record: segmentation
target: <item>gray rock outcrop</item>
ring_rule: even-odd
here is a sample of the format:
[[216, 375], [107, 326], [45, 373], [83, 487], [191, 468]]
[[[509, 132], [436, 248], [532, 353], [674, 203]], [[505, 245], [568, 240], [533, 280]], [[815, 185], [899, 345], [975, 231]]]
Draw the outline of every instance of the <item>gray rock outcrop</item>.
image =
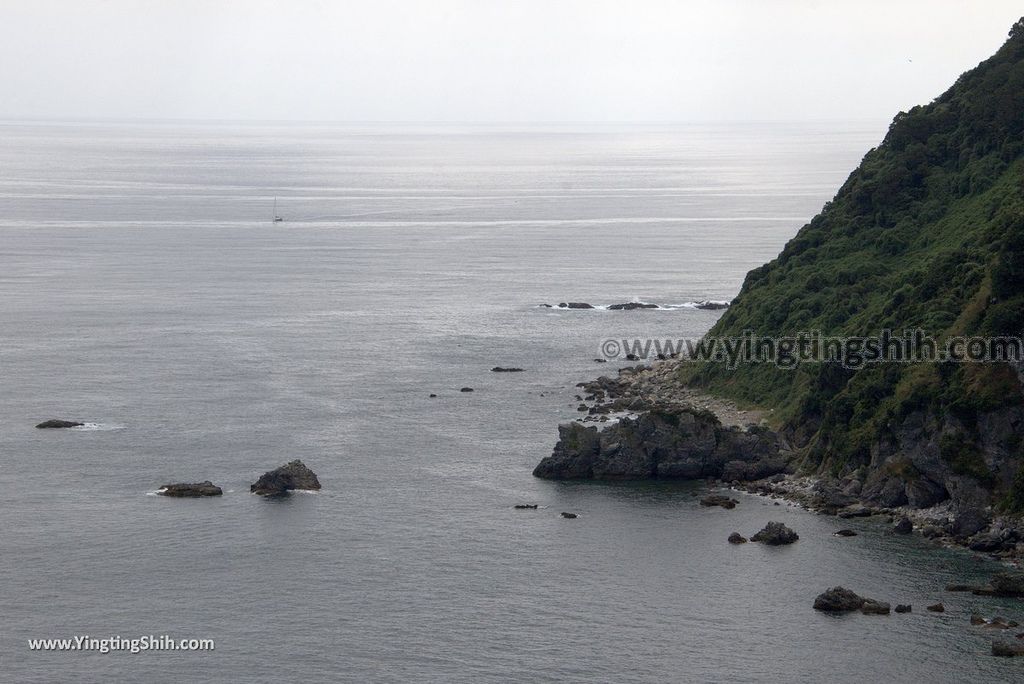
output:
[[542, 460], [534, 470], [534, 476], [549, 479], [690, 479], [716, 478], [742, 480], [758, 479], [786, 471], [790, 459], [782, 452], [783, 444], [778, 435], [769, 430], [752, 426], [747, 429], [723, 427], [713, 413], [686, 407], [672, 407], [652, 410], [633, 418], [625, 418], [600, 430], [576, 422], [559, 425], [559, 439], [551, 456]]
[[85, 423], [58, 419], [49, 419], [34, 426], [39, 429], [63, 429], [83, 426]]
[[271, 471], [264, 473], [250, 488], [251, 492], [263, 496], [281, 496], [292, 490], [320, 490], [321, 486], [317, 477], [301, 460], [293, 460], [287, 464]]
[[763, 543], [770, 546], [787, 545], [796, 542], [799, 538], [798, 534], [782, 523], [773, 521], [768, 523], [761, 531], [751, 537], [751, 541]]
[[219, 496], [223, 494], [222, 489], [208, 480], [200, 483], [184, 483], [166, 484], [156, 493], [163, 496], [182, 498], [193, 498], [213, 496]]

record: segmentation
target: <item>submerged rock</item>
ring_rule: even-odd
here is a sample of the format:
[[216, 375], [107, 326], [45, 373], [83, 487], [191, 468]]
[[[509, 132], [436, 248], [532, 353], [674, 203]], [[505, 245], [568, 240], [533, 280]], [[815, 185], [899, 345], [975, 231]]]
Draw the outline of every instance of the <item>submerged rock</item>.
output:
[[504, 367], [497, 366], [491, 369], [491, 371], [497, 373], [506, 373], [523, 372], [523, 368], [513, 367]]
[[791, 544], [799, 539], [798, 534], [782, 523], [778, 522], [769, 522], [765, 527], [751, 538], [751, 541], [763, 543], [767, 545], [784, 545]]
[[1011, 572], [1001, 572], [996, 574], [989, 580], [993, 591], [996, 596], [1013, 597], [1024, 596], [1024, 574]]
[[570, 519], [574, 519], [578, 517], [578, 515], [574, 513], [566, 512], [561, 512], [561, 514], [560, 514], [562, 518]]
[[163, 496], [185, 498], [190, 498], [212, 496], [219, 496], [223, 494], [222, 489], [208, 480], [200, 483], [180, 483], [164, 485], [157, 493]]
[[860, 609], [864, 604], [867, 599], [850, 590], [838, 586], [829, 589], [816, 597], [813, 605], [814, 609], [829, 612], [850, 612]]
[[[985, 629], [993, 629], [1006, 630], [1018, 626], [1018, 623], [1014, 621], [1010, 621], [1001, 616], [996, 616], [990, 620], [982, 622]], [[972, 616], [972, 624], [975, 624], [973, 618]]]
[[1003, 639], [995, 639], [992, 644], [992, 656], [1009, 657], [1024, 656], [1024, 642], [1017, 640], [1012, 641]]
[[58, 429], [78, 427], [85, 425], [81, 422], [54, 419], [50, 419], [36, 425], [36, 429]]
[[608, 310], [624, 310], [647, 309], [656, 309], [660, 307], [655, 304], [642, 303], [638, 302], [630, 302], [628, 303], [616, 304], [608, 306]]
[[713, 507], [717, 506], [727, 509], [733, 509], [738, 503], [738, 501], [727, 496], [723, 495], [712, 494], [704, 497], [700, 501], [700, 505], [704, 507]]
[[861, 612], [866, 615], [886, 615], [890, 614], [890, 604], [885, 602], [878, 601], [871, 599], [866, 599], [861, 607]]
[[516, 509], [537, 509], [539, 504], [517, 504], [513, 506]]
[[263, 496], [277, 496], [282, 495], [292, 490], [320, 490], [321, 486], [316, 475], [299, 460], [294, 460], [283, 466], [263, 474], [250, 488], [251, 492]]
[[976, 585], [962, 584], [950, 584], [945, 586], [945, 590], [949, 592], [971, 592], [984, 588]]
[[849, 537], [856, 536], [859, 534], [853, 530], [847, 529], [841, 529], [835, 532], [834, 531], [834, 536], [845, 537]]
[[930, 612], [938, 612], [940, 613], [945, 611], [944, 604], [940, 602], [926, 607], [926, 610]]

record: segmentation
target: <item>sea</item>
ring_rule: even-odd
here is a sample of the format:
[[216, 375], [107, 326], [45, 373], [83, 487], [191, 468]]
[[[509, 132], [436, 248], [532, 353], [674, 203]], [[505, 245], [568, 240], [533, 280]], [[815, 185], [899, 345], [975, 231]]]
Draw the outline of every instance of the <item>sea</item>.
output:
[[[882, 522], [838, 520], [742, 493], [734, 511], [699, 506], [705, 483], [544, 482], [530, 473], [557, 441], [557, 424], [579, 418], [576, 384], [633, 364], [619, 357], [600, 364], [608, 340], [696, 337], [722, 314], [693, 304], [733, 299], [749, 270], [775, 257], [884, 135], [886, 122], [713, 123], [686, 125], [362, 125], [213, 122], [0, 122], [0, 680], [12, 682], [907, 682], [1022, 681], [1022, 663], [990, 656], [991, 633], [969, 626], [971, 612], [1024, 621], [1019, 603], [943, 591], [946, 584], [983, 578], [999, 568], [992, 562], [889, 533]], [[884, 601], [913, 604], [910, 615], [832, 617], [812, 610], [815, 595], [836, 584]], [[269, 500], [248, 493], [259, 474], [298, 458], [318, 474], [322, 490]], [[796, 529], [800, 542], [781, 548], [726, 543], [733, 530], [749, 537], [771, 519]], [[155, 495], [164, 484], [205, 480], [223, 487], [221, 498], [175, 499]], [[37, 650], [33, 640], [85, 638], [78, 649]], [[40, 431], [33, 426], [50, 417], [86, 422], [82, 428]], [[183, 641], [213, 641], [212, 651], [152, 647]], [[653, 302], [659, 309], [615, 311], [608, 304]], [[588, 302], [594, 310], [559, 310], [562, 302]], [[521, 373], [491, 373], [494, 366], [523, 368]], [[860, 536], [832, 536], [842, 526]]]

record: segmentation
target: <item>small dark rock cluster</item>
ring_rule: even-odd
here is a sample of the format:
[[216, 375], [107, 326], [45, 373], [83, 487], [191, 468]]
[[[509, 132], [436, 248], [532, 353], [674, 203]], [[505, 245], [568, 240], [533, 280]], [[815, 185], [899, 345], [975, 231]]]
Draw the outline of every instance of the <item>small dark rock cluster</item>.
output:
[[[841, 613], [859, 610], [866, 615], [890, 615], [890, 604], [870, 598], [863, 597], [850, 590], [838, 586], [829, 589], [816, 597], [813, 605], [814, 609], [827, 612]], [[899, 606], [896, 612], [905, 612], [909, 612], [909, 606]], [[899, 608], [908, 608], [905, 611]]]
[[700, 501], [700, 505], [704, 507], [721, 507], [725, 509], [731, 509], [735, 508], [739, 501], [728, 496], [713, 494], [703, 497]]

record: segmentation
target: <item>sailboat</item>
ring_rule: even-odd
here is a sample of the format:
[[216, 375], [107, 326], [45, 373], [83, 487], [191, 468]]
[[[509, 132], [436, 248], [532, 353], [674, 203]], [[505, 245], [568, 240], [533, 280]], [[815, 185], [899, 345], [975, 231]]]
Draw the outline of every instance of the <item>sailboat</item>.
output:
[[274, 205], [272, 221], [275, 223], [284, 221], [282, 220], [284, 219], [277, 214], [277, 198], [275, 195], [274, 200]]

